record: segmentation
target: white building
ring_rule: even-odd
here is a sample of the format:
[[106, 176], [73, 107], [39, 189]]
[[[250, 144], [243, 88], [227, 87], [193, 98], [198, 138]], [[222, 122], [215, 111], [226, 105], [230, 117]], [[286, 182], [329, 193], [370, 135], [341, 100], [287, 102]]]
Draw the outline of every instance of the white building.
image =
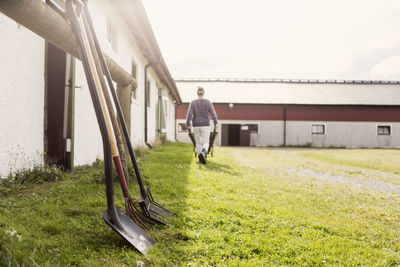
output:
[[[14, 0], [0, 1], [0, 53], [2, 61], [0, 68], [0, 110], [2, 114], [0, 121], [0, 177], [6, 176], [10, 171], [36, 164], [42, 164], [45, 154], [48, 160], [66, 168], [71, 168], [75, 165], [88, 164], [103, 156], [103, 151], [101, 137], [88, 87], [81, 62], [69, 54], [76, 55], [76, 47], [67, 22], [49, 5], [51, 1], [32, 0], [29, 8], [24, 1]], [[112, 74], [118, 93], [128, 95], [128, 104], [131, 116], [130, 123], [131, 138], [135, 146], [152, 142], [163, 135], [169, 140], [175, 140], [175, 104], [179, 104], [181, 100], [174, 82], [165, 64], [141, 2], [139, 0], [129, 1], [124, 0], [115, 5], [110, 1], [90, 1], [89, 6], [98, 38], [108, 61], [115, 64], [111, 67], [118, 70]], [[145, 76], [146, 72], [149, 98], [145, 108]], [[64, 1], [56, 1], [61, 9]], [[147, 111], [147, 127], [145, 127], [145, 111]], [[136, 80], [137, 88], [133, 90], [133, 85]], [[129, 81], [124, 84], [123, 79]]]

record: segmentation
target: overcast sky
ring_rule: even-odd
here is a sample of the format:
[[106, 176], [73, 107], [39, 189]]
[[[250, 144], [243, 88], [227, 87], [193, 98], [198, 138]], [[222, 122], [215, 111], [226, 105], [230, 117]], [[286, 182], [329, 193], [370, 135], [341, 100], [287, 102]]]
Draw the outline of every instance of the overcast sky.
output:
[[171, 74], [175, 78], [272, 78], [313, 79], [363, 79], [400, 80], [400, 0], [234, 0], [142, 0], [159, 45]]

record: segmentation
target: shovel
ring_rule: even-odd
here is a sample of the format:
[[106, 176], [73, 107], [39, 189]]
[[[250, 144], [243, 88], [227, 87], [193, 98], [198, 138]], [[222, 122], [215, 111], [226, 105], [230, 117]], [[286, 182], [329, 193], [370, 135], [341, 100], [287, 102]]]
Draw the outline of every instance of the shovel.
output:
[[98, 53], [102, 68], [107, 80], [117, 112], [119, 120], [120, 120], [123, 132], [127, 145], [130, 156], [132, 162], [139, 187], [140, 188], [141, 196], [140, 200], [138, 202], [141, 209], [143, 215], [148, 218], [154, 221], [163, 224], [167, 224], [157, 216], [161, 215], [166, 217], [170, 217], [174, 215], [170, 211], [154, 200], [154, 199], [151, 193], [150, 188], [145, 188], [135, 156], [129, 134], [126, 124], [119, 101], [115, 91], [114, 85], [112, 81], [110, 73], [103, 54], [94, 30], [93, 23], [87, 6], [85, 1], [84, 9], [85, 15], [89, 23], [90, 30], [92, 34], [96, 49]]
[[120, 210], [115, 206], [114, 195], [114, 186], [112, 166], [112, 157], [117, 157], [111, 153], [116, 151], [111, 146], [113, 141], [112, 130], [110, 132], [110, 120], [108, 112], [104, 105], [104, 101], [101, 89], [94, 63], [93, 56], [91, 53], [87, 37], [83, 25], [82, 2], [75, 0], [76, 6], [74, 9], [73, 0], [66, 0], [66, 9], [68, 18], [79, 47], [79, 53], [82, 61], [90, 92], [103, 142], [105, 173], [107, 204], [108, 209], [103, 214], [103, 218], [108, 225], [112, 228], [140, 252], [146, 254], [151, 247], [155, 245], [155, 241], [150, 238], [145, 231]]

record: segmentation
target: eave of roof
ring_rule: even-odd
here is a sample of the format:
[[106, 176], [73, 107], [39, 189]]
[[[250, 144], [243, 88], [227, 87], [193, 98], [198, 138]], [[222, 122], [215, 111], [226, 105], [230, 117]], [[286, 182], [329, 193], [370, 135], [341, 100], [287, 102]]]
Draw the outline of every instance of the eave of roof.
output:
[[163, 58], [145, 10], [141, 1], [139, 0], [119, 0], [117, 5], [122, 18], [129, 27], [143, 54], [146, 58], [163, 83], [167, 86], [172, 96], [178, 105], [182, 102], [180, 95], [174, 80], [169, 71]]
[[247, 79], [198, 79], [184, 80], [178, 79], [176, 82], [184, 103], [187, 103], [196, 98], [196, 90], [197, 86], [203, 86], [205, 89], [206, 97], [214, 103], [255, 104], [283, 104], [306, 105], [371, 105], [400, 106], [400, 82], [396, 81], [352, 81], [348, 80], [344, 81], [326, 80], [289, 80], [259, 79], [255, 80]]
[[400, 81], [396, 80], [338, 80], [332, 79], [328, 80], [324, 79], [276, 79], [272, 78], [268, 79], [262, 78], [252, 78], [254, 79], [248, 78], [176, 78], [174, 82], [224, 82], [247, 83], [324, 83], [347, 84], [400, 84]]

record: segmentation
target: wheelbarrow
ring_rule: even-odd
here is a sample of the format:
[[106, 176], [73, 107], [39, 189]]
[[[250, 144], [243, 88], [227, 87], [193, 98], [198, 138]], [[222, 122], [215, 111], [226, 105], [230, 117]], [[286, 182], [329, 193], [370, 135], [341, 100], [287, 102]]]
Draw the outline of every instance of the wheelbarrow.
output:
[[[216, 137], [218, 133], [216, 130], [215, 128], [213, 132], [210, 132], [209, 145], [208, 152], [207, 150], [207, 155], [210, 154], [211, 154], [212, 157], [214, 154], [214, 144], [213, 146]], [[189, 137], [192, 142], [193, 146], [193, 149], [194, 157], [197, 157], [196, 142], [193, 134], [189, 128], [188, 135]]]

